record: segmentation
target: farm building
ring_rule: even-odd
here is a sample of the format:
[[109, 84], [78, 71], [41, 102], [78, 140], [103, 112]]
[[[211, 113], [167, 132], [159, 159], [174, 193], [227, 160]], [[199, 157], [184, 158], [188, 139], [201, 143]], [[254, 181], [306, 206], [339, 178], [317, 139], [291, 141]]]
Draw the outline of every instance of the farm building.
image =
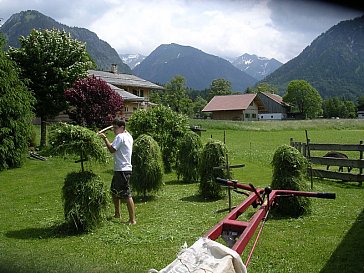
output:
[[279, 120], [286, 119], [287, 115], [290, 111], [290, 107], [287, 103], [283, 102], [283, 101], [282, 97], [276, 94], [269, 93], [263, 92], [259, 92], [258, 91], [257, 96], [264, 106], [264, 110], [259, 111], [259, 120]]
[[289, 110], [289, 106], [284, 102], [280, 96], [273, 94], [260, 92], [257, 94], [245, 94], [237, 95], [215, 96], [205, 107], [202, 112], [212, 112], [212, 119], [219, 120], [239, 120], [243, 121], [264, 120], [272, 120], [283, 119], [287, 117], [287, 113]]
[[128, 119], [134, 111], [140, 108], [147, 108], [155, 105], [149, 101], [149, 98], [151, 90], [161, 90], [165, 88], [158, 85], [138, 77], [134, 75], [117, 73], [117, 68], [114, 64], [110, 72], [91, 70], [88, 71], [89, 76], [95, 75], [94, 76], [103, 80], [107, 82], [111, 88], [123, 97], [124, 101], [123, 118]]
[[245, 121], [249, 120], [258, 120], [259, 108], [263, 107], [260, 100], [256, 99], [256, 94], [244, 94], [240, 95], [234, 95], [218, 96], [214, 96], [210, 101], [204, 108], [202, 112], [212, 112], [212, 119], [219, 120], [241, 120]]

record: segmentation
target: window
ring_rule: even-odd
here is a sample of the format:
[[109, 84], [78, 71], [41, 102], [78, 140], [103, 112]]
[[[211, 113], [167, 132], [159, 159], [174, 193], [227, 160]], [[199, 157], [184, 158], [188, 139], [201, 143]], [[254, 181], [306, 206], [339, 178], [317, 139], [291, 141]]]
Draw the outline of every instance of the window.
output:
[[256, 118], [256, 114], [254, 112], [252, 115], [252, 118], [256, 119], [254, 118]]
[[248, 113], [246, 113], [245, 116], [245, 118], [250, 118], [250, 114]]

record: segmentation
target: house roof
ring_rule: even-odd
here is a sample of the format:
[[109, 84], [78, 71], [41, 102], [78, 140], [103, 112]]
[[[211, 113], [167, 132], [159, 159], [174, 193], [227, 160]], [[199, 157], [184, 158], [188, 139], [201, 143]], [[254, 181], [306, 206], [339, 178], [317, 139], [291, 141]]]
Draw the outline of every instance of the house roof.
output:
[[134, 75], [117, 73], [93, 70], [88, 70], [88, 74], [90, 75], [94, 75], [97, 77], [99, 77], [109, 83], [113, 85], [122, 86], [128, 86], [141, 87], [153, 89], [164, 89], [164, 87], [158, 85], [138, 77]]
[[213, 97], [210, 101], [204, 108], [201, 112], [225, 111], [232, 110], [243, 110], [247, 109], [256, 96], [256, 94], [242, 94], [240, 95], [235, 95], [217, 96]]
[[111, 89], [117, 93], [126, 101], [144, 101], [144, 98], [142, 97], [140, 97], [128, 92], [123, 89], [121, 89], [109, 83], [106, 84], [111, 88]]
[[284, 102], [282, 97], [277, 94], [274, 94], [266, 92], [259, 92], [262, 94], [270, 98], [280, 104], [284, 106], [288, 106], [288, 104]]

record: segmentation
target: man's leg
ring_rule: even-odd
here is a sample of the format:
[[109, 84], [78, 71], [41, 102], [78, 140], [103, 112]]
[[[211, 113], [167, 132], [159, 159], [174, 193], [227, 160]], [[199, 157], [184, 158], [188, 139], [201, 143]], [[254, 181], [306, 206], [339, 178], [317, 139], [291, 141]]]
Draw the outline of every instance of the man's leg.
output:
[[112, 197], [114, 205], [115, 211], [114, 217], [116, 218], [120, 218], [121, 217], [120, 210], [120, 199], [113, 194]]
[[128, 197], [126, 200], [128, 210], [129, 214], [129, 224], [136, 224], [135, 213], [135, 208], [134, 204], [133, 199], [132, 197]]

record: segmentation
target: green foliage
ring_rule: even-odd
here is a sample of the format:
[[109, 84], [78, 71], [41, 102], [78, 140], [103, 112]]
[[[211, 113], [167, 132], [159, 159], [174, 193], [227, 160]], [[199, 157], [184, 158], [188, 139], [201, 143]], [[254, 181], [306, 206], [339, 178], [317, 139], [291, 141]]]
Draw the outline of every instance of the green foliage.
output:
[[66, 176], [64, 185], [62, 189], [62, 194], [64, 205], [64, 213], [66, 224], [73, 230], [77, 232], [86, 232], [91, 231], [98, 227], [105, 217], [105, 210], [107, 207], [108, 202], [107, 197], [107, 192], [101, 179], [92, 172], [87, 171], [85, 172], [71, 172]]
[[193, 102], [193, 116], [196, 118], [204, 118], [208, 116], [209, 114], [202, 112], [203, 108], [207, 105], [207, 101], [203, 98], [201, 96], [197, 96], [195, 100]]
[[133, 173], [131, 177], [131, 183], [133, 190], [139, 193], [143, 193], [144, 197], [146, 196], [148, 192], [157, 191], [162, 187], [163, 169], [163, 164], [161, 152], [160, 148], [158, 144], [151, 136], [143, 134], [138, 137], [135, 141], [133, 145], [132, 161], [133, 163]]
[[341, 99], [337, 97], [333, 97], [323, 101], [323, 116], [326, 118], [336, 117], [345, 118], [355, 118], [356, 116], [356, 107], [354, 103], [352, 101], [348, 100]]
[[77, 125], [73, 125], [65, 123], [59, 123], [52, 126], [50, 133], [50, 139], [51, 147], [50, 152], [51, 154], [64, 156], [69, 155], [75, 155], [80, 157], [81, 161], [81, 166], [83, 166], [82, 162], [87, 159], [88, 160], [93, 160], [101, 163], [105, 163], [108, 158], [108, 153], [105, 148], [102, 140], [98, 137], [96, 133], [86, 128]]
[[278, 94], [279, 91], [277, 87], [268, 83], [264, 82], [259, 82], [254, 88], [250, 87], [247, 88], [245, 93], [250, 94], [261, 92], [267, 93]]
[[214, 96], [223, 95], [231, 95], [232, 93], [232, 91], [231, 82], [228, 81], [224, 79], [216, 79], [214, 80], [213, 80], [210, 86], [210, 89], [208, 97], [208, 101], [210, 101]]
[[146, 109], [139, 109], [133, 113], [128, 122], [130, 131], [133, 133], [133, 137], [136, 138], [142, 134], [147, 134], [153, 137], [158, 143], [161, 148], [164, 166], [166, 172], [171, 172], [176, 160], [177, 147], [179, 139], [184, 135], [188, 127], [188, 121], [186, 117], [173, 111], [169, 108], [164, 106], [155, 107]]
[[223, 197], [224, 193], [222, 186], [215, 181], [216, 177], [222, 178], [226, 177], [226, 171], [223, 169], [213, 169], [214, 167], [225, 166], [226, 164], [226, 156], [227, 150], [225, 144], [220, 141], [210, 139], [204, 146], [202, 151], [200, 169], [199, 168], [200, 175], [200, 179], [199, 192], [204, 198], [211, 199], [219, 198]]
[[202, 145], [201, 138], [195, 133], [189, 130], [181, 140], [179, 144], [177, 156], [176, 172], [178, 177], [182, 176], [182, 181], [186, 183], [193, 183], [198, 181], [199, 175], [199, 168], [202, 149]]
[[155, 103], [170, 107], [174, 111], [181, 114], [191, 115], [192, 104], [192, 100], [188, 97], [187, 93], [187, 89], [185, 79], [183, 76], [175, 76], [172, 80], [164, 85], [165, 90], [161, 90], [156, 92], [152, 92], [151, 101]]
[[19, 167], [23, 164], [25, 158], [28, 150], [28, 143], [31, 138], [32, 132], [32, 127], [31, 123], [33, 116], [32, 111], [32, 107], [35, 101], [33, 96], [27, 89], [25, 85], [21, 82], [18, 76], [17, 69], [13, 62], [6, 56], [2, 49], [5, 43], [4, 39], [0, 34], [0, 120], [0, 171], [8, 168]]
[[320, 116], [322, 113], [322, 99], [320, 95], [317, 90], [310, 85], [307, 81], [303, 80], [294, 80], [289, 83], [287, 88], [287, 92], [284, 96], [283, 99], [285, 102], [293, 105], [299, 113], [303, 113], [307, 118], [314, 118]]
[[[67, 108], [66, 101], [64, 97], [64, 90], [70, 87], [77, 80], [87, 76], [87, 70], [93, 66], [93, 64], [86, 50], [85, 44], [71, 38], [71, 36], [64, 31], [59, 31], [55, 29], [49, 30], [37, 30], [33, 29], [27, 37], [20, 36], [19, 40], [22, 48], [10, 48], [8, 52], [9, 56], [21, 67], [21, 76], [25, 81], [28, 87], [34, 94], [36, 99], [35, 110], [36, 114], [43, 121], [54, 117]], [[41, 146], [45, 146], [46, 142], [46, 125], [42, 122], [41, 142]]]
[[[272, 184], [271, 185], [272, 189], [283, 189], [300, 191], [304, 191], [308, 190], [305, 181], [305, 177], [307, 170], [308, 163], [306, 158], [296, 149], [288, 145], [285, 144], [278, 147], [274, 154], [272, 162], [273, 170]], [[311, 203], [309, 197], [296, 196], [291, 197], [279, 197], [277, 200], [278, 205], [273, 212], [287, 216], [297, 217], [309, 212]]]

